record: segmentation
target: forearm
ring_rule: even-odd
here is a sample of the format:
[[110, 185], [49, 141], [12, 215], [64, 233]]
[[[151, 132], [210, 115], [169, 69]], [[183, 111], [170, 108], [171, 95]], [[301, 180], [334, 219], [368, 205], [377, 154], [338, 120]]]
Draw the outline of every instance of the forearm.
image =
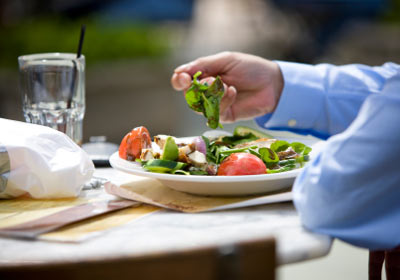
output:
[[372, 94], [381, 92], [387, 81], [397, 73], [399, 66], [389, 63], [379, 67], [372, 67], [361, 65], [336, 66], [328, 64], [311, 65], [285, 62], [278, 62], [284, 78], [284, 88], [277, 107], [273, 114], [257, 118], [257, 122], [261, 127], [276, 129], [288, 129], [296, 132], [313, 134], [325, 138], [344, 131], [356, 117], [359, 110], [366, 97]]

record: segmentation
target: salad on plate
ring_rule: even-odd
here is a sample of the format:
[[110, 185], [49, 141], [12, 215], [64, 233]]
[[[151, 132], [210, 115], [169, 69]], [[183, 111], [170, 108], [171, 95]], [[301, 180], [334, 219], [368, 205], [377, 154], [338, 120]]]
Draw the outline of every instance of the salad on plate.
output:
[[300, 142], [292, 142], [276, 139], [270, 135], [252, 128], [241, 126], [236, 127], [233, 134], [223, 133], [210, 133], [202, 136], [179, 138], [168, 135], [155, 135], [152, 140], [149, 132], [144, 126], [133, 128], [121, 141], [118, 154], [120, 158], [128, 161], [139, 162], [144, 170], [151, 172], [181, 175], [228, 176], [270, 174], [285, 172], [303, 167], [304, 163], [308, 161], [311, 148]]

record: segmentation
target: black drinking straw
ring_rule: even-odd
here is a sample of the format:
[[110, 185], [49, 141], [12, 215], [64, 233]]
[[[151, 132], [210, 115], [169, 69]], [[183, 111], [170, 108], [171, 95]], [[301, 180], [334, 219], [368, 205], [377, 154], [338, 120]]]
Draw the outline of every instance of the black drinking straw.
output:
[[[74, 68], [71, 86], [70, 93], [69, 97], [67, 101], [67, 108], [70, 109], [71, 107], [73, 94], [75, 89], [76, 77], [77, 68], [75, 60], [72, 60], [73, 64], [74, 64]], [[75, 58], [79, 59], [81, 55], [84, 38], [86, 27], [85, 23], [81, 26], [81, 30], [79, 42], [77, 53], [77, 57]]]
[[81, 27], [80, 39], [79, 42], [77, 54], [77, 58], [80, 58], [83, 44], [84, 38], [86, 27], [86, 26], [84, 23]]

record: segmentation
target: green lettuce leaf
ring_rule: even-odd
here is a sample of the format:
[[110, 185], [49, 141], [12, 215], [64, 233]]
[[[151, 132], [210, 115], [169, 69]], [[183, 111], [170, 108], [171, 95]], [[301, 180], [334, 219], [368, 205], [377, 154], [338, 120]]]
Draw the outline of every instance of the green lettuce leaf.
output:
[[285, 151], [290, 145], [287, 141], [281, 140], [277, 140], [276, 142], [272, 143], [270, 147], [273, 151], [277, 153], [283, 151]]
[[185, 98], [189, 107], [193, 110], [198, 112], [202, 112], [207, 119], [207, 124], [210, 128], [215, 129], [219, 127], [222, 128], [222, 126], [219, 122], [219, 112], [220, 102], [224, 94], [224, 87], [221, 79], [218, 75], [211, 85], [205, 84], [201, 84], [197, 79], [201, 74], [200, 70], [193, 77], [191, 87], [187, 90]]
[[268, 168], [269, 168], [273, 167], [277, 165], [279, 161], [279, 158], [276, 152], [269, 148], [263, 147], [258, 150], [258, 152], [261, 156], [261, 158], [264, 162]]
[[294, 150], [297, 153], [301, 155], [307, 155], [311, 152], [312, 148], [309, 147], [302, 143], [298, 142], [292, 142], [290, 145]]
[[234, 146], [243, 143], [245, 143], [259, 139], [260, 138], [251, 133], [250, 133], [243, 135], [239, 135], [227, 136], [223, 137], [222, 140], [225, 144]]

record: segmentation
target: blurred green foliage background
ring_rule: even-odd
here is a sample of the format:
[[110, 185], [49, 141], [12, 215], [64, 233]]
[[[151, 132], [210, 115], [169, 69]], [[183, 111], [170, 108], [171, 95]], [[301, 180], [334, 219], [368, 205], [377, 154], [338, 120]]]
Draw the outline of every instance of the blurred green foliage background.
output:
[[[149, 23], [135, 23], [137, 24], [119, 22], [117, 25], [102, 23], [93, 19], [81, 19], [79, 22], [86, 24], [86, 30], [82, 53], [85, 54], [89, 67], [97, 62], [102, 61], [136, 58], [157, 58], [165, 56], [169, 50], [169, 40], [168, 33], [158, 25], [153, 25]], [[25, 54], [48, 52], [77, 52], [80, 30], [80, 24], [76, 21], [70, 21], [66, 19], [58, 17], [45, 17], [43, 18], [36, 18], [20, 22], [15, 25], [0, 29], [0, 38], [2, 38], [0, 46], [0, 59], [2, 67], [13, 68], [17, 68], [16, 57]]]

